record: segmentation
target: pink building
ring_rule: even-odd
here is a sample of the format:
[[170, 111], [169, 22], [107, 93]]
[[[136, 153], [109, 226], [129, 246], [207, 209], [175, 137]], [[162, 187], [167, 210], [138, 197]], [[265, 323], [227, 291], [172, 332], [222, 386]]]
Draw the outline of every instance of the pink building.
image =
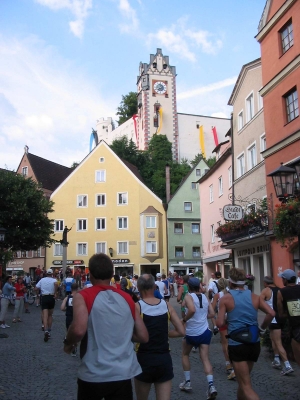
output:
[[229, 269], [232, 267], [231, 250], [222, 248], [222, 240], [216, 236], [215, 232], [219, 225], [224, 223], [223, 213], [222, 211], [224, 206], [231, 203], [230, 197], [232, 185], [232, 160], [231, 141], [229, 136], [229, 140], [221, 143], [212, 151], [216, 154], [216, 162], [213, 166], [199, 181], [200, 201], [201, 207], [200, 211], [201, 217], [202, 250], [204, 282], [208, 283], [212, 272], [221, 271], [223, 277], [227, 277]]

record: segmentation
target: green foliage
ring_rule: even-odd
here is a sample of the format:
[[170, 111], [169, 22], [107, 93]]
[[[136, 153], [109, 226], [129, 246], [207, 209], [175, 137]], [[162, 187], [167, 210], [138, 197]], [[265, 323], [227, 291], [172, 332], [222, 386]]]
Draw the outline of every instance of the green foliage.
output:
[[48, 218], [47, 214], [53, 211], [53, 202], [47, 200], [38, 184], [30, 178], [25, 178], [19, 174], [4, 170], [0, 170], [0, 226], [6, 229], [5, 238], [4, 242], [0, 242], [2, 248], [10, 251], [25, 250], [35, 250], [42, 246], [50, 246], [55, 241], [50, 237], [53, 233], [53, 221]]
[[128, 94], [124, 96], [123, 94], [122, 99], [122, 100], [118, 108], [117, 109], [117, 113], [115, 114], [119, 115], [118, 125], [120, 125], [130, 119], [133, 115], [137, 113], [137, 93], [135, 92], [129, 92]]
[[71, 167], [69, 168], [74, 169], [81, 163], [79, 162], [74, 161], [71, 166]]
[[131, 138], [128, 142], [128, 140], [127, 136], [123, 136], [123, 137], [114, 140], [110, 146], [110, 147], [120, 158], [125, 160], [131, 163], [136, 166], [139, 170], [141, 170], [146, 161], [147, 154], [138, 150], [136, 145], [135, 144]]
[[216, 162], [216, 157], [212, 156], [207, 159], [203, 157], [203, 154], [198, 153], [190, 163], [193, 166], [191, 167], [195, 167], [201, 160], [204, 160], [209, 168], [211, 168]]

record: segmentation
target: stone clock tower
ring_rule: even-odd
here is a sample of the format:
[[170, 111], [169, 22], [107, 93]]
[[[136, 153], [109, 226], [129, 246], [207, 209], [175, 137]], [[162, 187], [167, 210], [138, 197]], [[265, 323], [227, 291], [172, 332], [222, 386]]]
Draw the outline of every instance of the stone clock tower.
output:
[[148, 143], [154, 134], [161, 134], [166, 135], [168, 139], [172, 144], [172, 148], [174, 160], [178, 160], [179, 153], [178, 144], [178, 125], [176, 99], [176, 68], [169, 65], [169, 57], [163, 55], [161, 49], [157, 49], [156, 55], [150, 54], [150, 63], [140, 63], [139, 70], [139, 75], [137, 79], [138, 107], [138, 117], [136, 123], [137, 145], [139, 149], [144, 150], [148, 149]]

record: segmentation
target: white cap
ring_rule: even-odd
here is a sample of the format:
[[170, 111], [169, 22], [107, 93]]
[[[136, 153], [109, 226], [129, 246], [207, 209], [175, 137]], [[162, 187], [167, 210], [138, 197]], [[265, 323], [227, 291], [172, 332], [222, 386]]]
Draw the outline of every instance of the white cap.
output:
[[47, 274], [53, 274], [53, 270], [51, 268], [47, 270]]
[[157, 273], [156, 276], [157, 278], [161, 278], [162, 277], [161, 273]]

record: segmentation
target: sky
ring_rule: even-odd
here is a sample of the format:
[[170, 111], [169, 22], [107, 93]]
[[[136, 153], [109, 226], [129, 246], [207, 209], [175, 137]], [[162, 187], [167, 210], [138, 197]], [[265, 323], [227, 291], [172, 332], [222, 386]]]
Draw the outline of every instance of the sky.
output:
[[116, 111], [124, 95], [131, 91], [136, 91], [136, 81], [140, 62], [149, 63], [150, 54], [155, 54], [157, 48], [161, 48], [164, 55], [169, 55], [170, 65], [176, 66], [177, 78], [177, 112], [223, 117], [229, 117], [232, 109], [227, 104], [238, 75], [243, 65], [260, 57], [260, 47], [254, 37], [265, 5], [265, 0], [91, 0], [0, 0], [0, 168], [17, 169], [24, 152], [24, 146], [28, 144], [30, 153], [67, 166], [80, 161], [88, 154], [91, 131], [100, 117], [111, 117], [116, 120]]

